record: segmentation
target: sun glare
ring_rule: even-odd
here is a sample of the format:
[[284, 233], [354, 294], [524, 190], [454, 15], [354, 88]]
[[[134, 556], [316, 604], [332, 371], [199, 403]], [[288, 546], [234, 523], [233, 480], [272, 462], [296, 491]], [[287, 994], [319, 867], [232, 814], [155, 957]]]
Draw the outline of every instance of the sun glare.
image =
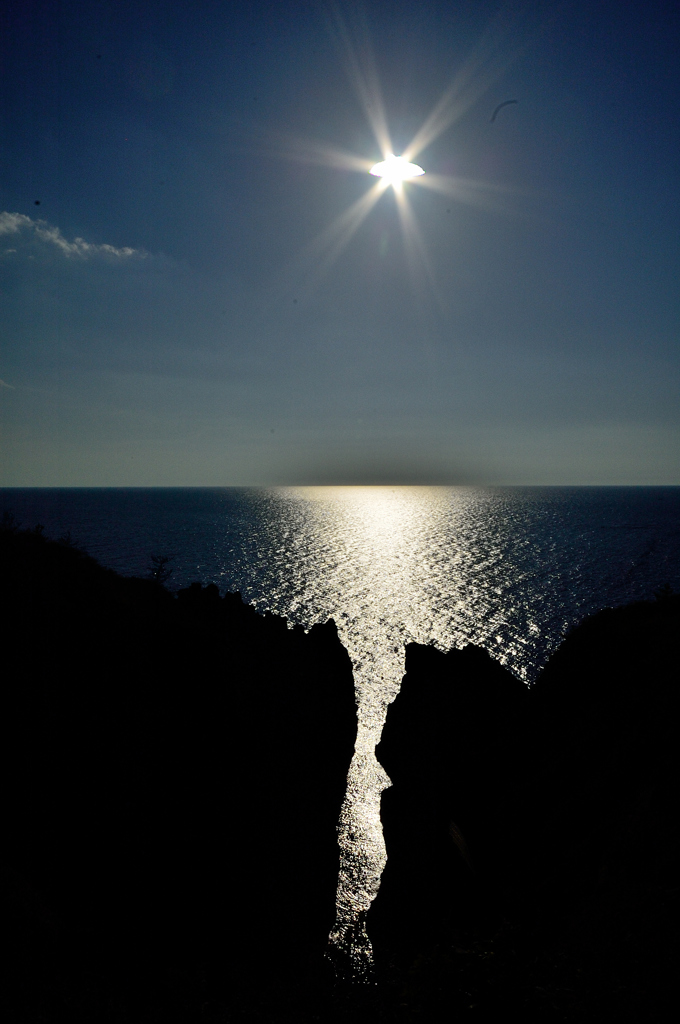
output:
[[398, 157], [394, 154], [376, 64], [366, 26], [360, 26], [356, 43], [338, 9], [333, 8], [334, 35], [347, 75], [371, 128], [383, 160], [373, 165], [365, 158], [322, 143], [288, 139], [281, 155], [297, 161], [370, 174], [379, 180], [356, 200], [311, 242], [295, 265], [311, 265], [305, 290], [310, 293], [315, 282], [329, 270], [390, 185], [395, 197], [410, 275], [417, 292], [434, 294], [441, 306], [445, 305], [436, 287], [436, 278], [404, 182], [409, 181], [463, 202], [498, 210], [504, 206], [502, 193], [509, 191], [499, 186], [425, 170], [413, 160], [478, 102], [508, 63], [499, 59], [497, 37], [485, 39], [459, 70], [414, 137]]
[[397, 156], [390, 154], [385, 160], [374, 165], [371, 169], [370, 174], [385, 179], [387, 183], [395, 185], [400, 183], [405, 180], [422, 175], [425, 173], [422, 167], [414, 163], [409, 162], [402, 156]]

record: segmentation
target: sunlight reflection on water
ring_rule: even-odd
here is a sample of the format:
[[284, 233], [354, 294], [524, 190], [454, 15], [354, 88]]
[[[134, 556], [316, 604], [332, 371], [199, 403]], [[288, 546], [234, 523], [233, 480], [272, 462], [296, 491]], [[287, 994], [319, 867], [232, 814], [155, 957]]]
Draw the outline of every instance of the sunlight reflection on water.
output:
[[[397, 694], [403, 673], [405, 642], [427, 638], [427, 619], [423, 627], [424, 584], [428, 567], [424, 557], [424, 521], [432, 517], [437, 502], [446, 501], [445, 492], [434, 489], [361, 488], [294, 489], [277, 492], [284, 507], [276, 518], [287, 540], [278, 550], [284, 556], [293, 549], [294, 559], [269, 566], [280, 612], [294, 619], [333, 617], [352, 660], [358, 708], [359, 730], [339, 830], [341, 865], [338, 894], [338, 916], [334, 941], [357, 944], [356, 955], [368, 954], [355, 925], [357, 915], [366, 910], [376, 892], [385, 858], [379, 815], [380, 792], [390, 783], [374, 754], [388, 705]], [[455, 641], [452, 634], [441, 640], [449, 646]]]

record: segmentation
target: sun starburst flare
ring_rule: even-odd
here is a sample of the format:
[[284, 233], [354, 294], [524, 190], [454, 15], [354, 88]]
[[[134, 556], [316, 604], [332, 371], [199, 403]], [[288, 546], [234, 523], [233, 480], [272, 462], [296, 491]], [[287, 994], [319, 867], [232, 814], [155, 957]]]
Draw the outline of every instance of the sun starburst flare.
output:
[[427, 172], [414, 159], [473, 106], [507, 68], [512, 58], [500, 60], [496, 45], [485, 40], [463, 65], [400, 156], [394, 153], [375, 61], [366, 23], [362, 21], [353, 37], [336, 6], [332, 16], [332, 31], [348, 80], [363, 110], [383, 159], [375, 163], [361, 156], [319, 143], [290, 139], [280, 155], [299, 162], [325, 166], [338, 170], [367, 173], [379, 179], [374, 186], [352, 204], [315, 238], [298, 261], [312, 267], [302, 292], [311, 292], [314, 283], [331, 268], [388, 187], [395, 195], [405, 253], [412, 281], [417, 291], [437, 292], [434, 272], [427, 255], [426, 246], [406, 192], [407, 186], [422, 185], [435, 192], [446, 194], [456, 201], [497, 211], [502, 208], [502, 195], [511, 190], [495, 185]]

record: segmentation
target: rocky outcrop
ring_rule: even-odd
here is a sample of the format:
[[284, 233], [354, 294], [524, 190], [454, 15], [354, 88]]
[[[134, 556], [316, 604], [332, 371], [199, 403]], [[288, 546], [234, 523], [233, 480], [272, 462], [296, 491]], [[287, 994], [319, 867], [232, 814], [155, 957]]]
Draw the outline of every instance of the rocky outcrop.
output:
[[425, 943], [438, 940], [453, 920], [464, 928], [496, 911], [502, 888], [514, 885], [518, 837], [522, 831], [522, 790], [527, 763], [528, 688], [480, 649], [471, 646], [445, 654], [433, 648], [410, 643], [406, 650], [406, 672], [399, 695], [390, 707], [377, 755], [394, 784], [382, 794], [381, 813], [388, 857], [379, 893], [369, 913], [369, 934], [379, 949], [382, 937], [392, 947], [413, 954]]
[[395, 784], [383, 794], [382, 812], [388, 859], [381, 890], [369, 913], [368, 926], [379, 964], [400, 964], [402, 1014], [410, 1007], [425, 1016], [474, 1007], [481, 1019], [514, 1010], [531, 1019], [665, 1019], [677, 954], [677, 866], [680, 843], [675, 807], [678, 800], [678, 724], [677, 641], [680, 634], [680, 598], [662, 592], [657, 601], [601, 612], [571, 632], [529, 691], [481, 651], [470, 647], [446, 654], [414, 645], [408, 648], [403, 689], [389, 710], [378, 757]]
[[2, 794], [5, 872], [1, 888], [11, 957], [6, 961], [11, 1018], [56, 1021], [221, 1019], [224, 1014], [266, 1013], [267, 1006], [295, 1002], [326, 984], [324, 949], [334, 919], [338, 864], [336, 827], [357, 729], [351, 664], [332, 621], [305, 632], [272, 615], [260, 616], [237, 596], [195, 584], [175, 596], [153, 581], [122, 578], [66, 544], [47, 541], [38, 533], [8, 529], [0, 534], [4, 646]]

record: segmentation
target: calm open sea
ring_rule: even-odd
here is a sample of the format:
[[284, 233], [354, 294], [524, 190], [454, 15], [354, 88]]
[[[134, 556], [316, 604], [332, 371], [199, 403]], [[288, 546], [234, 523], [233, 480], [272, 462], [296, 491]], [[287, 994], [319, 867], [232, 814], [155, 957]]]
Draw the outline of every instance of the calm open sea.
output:
[[388, 781], [373, 754], [388, 704], [397, 693], [403, 673], [404, 644], [432, 642], [442, 650], [472, 642], [483, 647], [525, 681], [531, 682], [566, 630], [600, 608], [649, 597], [665, 583], [680, 591], [680, 488], [510, 488], [343, 487], [335, 488], [2, 489], [0, 504], [26, 526], [42, 523], [50, 537], [70, 532], [75, 543], [122, 574], [146, 575], [151, 554], [173, 555], [171, 587], [185, 586], [195, 580], [218, 583], [221, 590], [239, 590], [245, 599], [306, 626], [333, 617], [353, 663], [360, 722], [359, 736], [340, 827], [342, 857], [336, 940], [355, 945], [359, 958], [365, 953], [358, 917], [375, 893], [385, 858], [378, 816], [379, 794]]

